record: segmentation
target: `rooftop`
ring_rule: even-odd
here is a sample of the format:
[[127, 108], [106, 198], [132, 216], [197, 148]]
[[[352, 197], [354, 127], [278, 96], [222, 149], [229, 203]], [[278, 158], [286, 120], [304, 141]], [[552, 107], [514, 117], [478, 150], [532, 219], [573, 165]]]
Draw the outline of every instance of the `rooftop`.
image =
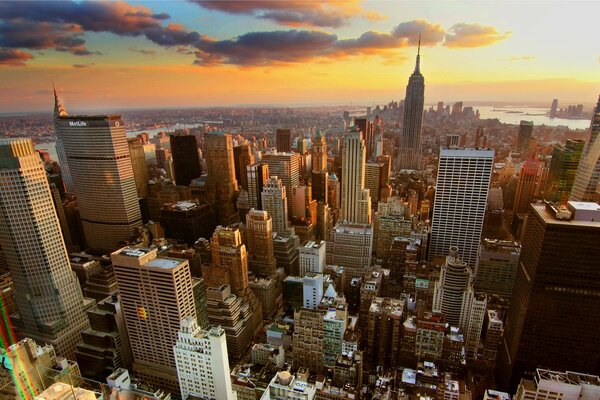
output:
[[178, 267], [182, 262], [183, 261], [179, 259], [169, 258], [157, 258], [155, 259], [150, 261], [145, 264], [146, 266], [151, 267], [158, 267], [164, 269], [173, 269]]

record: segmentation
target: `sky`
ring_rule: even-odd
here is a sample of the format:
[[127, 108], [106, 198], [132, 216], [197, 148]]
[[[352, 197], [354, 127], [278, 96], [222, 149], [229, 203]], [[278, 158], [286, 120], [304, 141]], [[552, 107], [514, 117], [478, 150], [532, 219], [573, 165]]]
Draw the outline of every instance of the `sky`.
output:
[[600, 47], [593, 32], [600, 10], [600, 2], [500, 1], [293, 1], [116, 1], [110, 2], [64, 1], [0, 1], [0, 113], [52, 111], [52, 81], [68, 110], [108, 110], [154, 108], [275, 105], [302, 106], [332, 104], [376, 105], [403, 99], [408, 78], [414, 69], [418, 41], [421, 34], [421, 71], [426, 80], [425, 104], [446, 101], [548, 104], [556, 97], [561, 104], [595, 104], [600, 92]]

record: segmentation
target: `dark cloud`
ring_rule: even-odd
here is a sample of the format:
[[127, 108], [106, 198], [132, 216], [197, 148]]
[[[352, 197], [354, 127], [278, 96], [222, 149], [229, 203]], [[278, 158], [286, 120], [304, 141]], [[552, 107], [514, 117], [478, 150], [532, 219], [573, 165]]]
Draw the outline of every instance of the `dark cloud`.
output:
[[25, 62], [33, 58], [31, 54], [25, 52], [17, 49], [7, 48], [0, 48], [0, 65], [17, 66], [25, 66]]
[[444, 46], [454, 48], [469, 48], [486, 46], [509, 37], [511, 33], [510, 31], [501, 34], [494, 27], [481, 25], [476, 23], [474, 24], [460, 23], [452, 26], [448, 31], [444, 45]]
[[327, 2], [329, 1], [308, 1], [304, 0], [272, 1], [220, 1], [190, 0], [206, 9], [241, 15], [248, 15], [261, 19], [270, 20], [282, 25], [296, 27], [300, 26], [329, 27], [337, 28], [347, 24], [350, 19], [356, 16], [361, 16], [370, 20], [376, 20], [386, 18], [376, 13], [366, 11], [359, 5], [360, 1], [354, 0]]
[[134, 52], [147, 55], [152, 55], [156, 54], [156, 51], [154, 50], [144, 49], [140, 49], [135, 47], [131, 47], [127, 50]]
[[402, 39], [408, 45], [416, 46], [420, 35], [421, 39], [421, 44], [425, 46], [433, 46], [439, 44], [444, 40], [445, 32], [444, 28], [438, 24], [433, 24], [425, 20], [414, 20], [401, 23], [392, 30], [391, 35], [398, 39]]
[[87, 64], [73, 64], [72, 66], [75, 68], [79, 69], [83, 68], [87, 68], [96, 64], [94, 63], [89, 63]]
[[83, 37], [84, 32], [77, 26], [44, 22], [38, 22], [26, 20], [22, 18], [18, 18], [8, 22], [4, 21], [0, 21], [0, 46], [12, 48], [42, 49], [53, 48], [59, 51], [67, 51], [75, 54], [82, 55], [88, 52], [85, 46], [85, 41]]

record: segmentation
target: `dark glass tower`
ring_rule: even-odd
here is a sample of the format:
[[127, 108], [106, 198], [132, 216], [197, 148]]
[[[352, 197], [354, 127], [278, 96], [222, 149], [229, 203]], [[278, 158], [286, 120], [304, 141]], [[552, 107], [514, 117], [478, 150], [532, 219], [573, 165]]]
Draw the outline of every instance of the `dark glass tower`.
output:
[[555, 215], [562, 217], [553, 207], [533, 203], [529, 210], [522, 250], [507, 318], [498, 367], [499, 383], [512, 393], [524, 373], [532, 373], [540, 366], [558, 371], [573, 371], [596, 374], [600, 373], [600, 348], [597, 335], [600, 330], [600, 245], [600, 206], [594, 203], [568, 203], [572, 215], [569, 220], [568, 212], [562, 212], [567, 219], [557, 219]]
[[421, 169], [421, 132], [423, 116], [424, 100], [424, 78], [420, 71], [420, 37], [419, 39], [419, 49], [416, 58], [416, 64], [414, 73], [410, 76], [406, 91], [404, 110], [403, 130], [400, 145], [397, 164], [398, 169]]
[[189, 186], [192, 180], [201, 176], [201, 170], [196, 137], [192, 135], [171, 135], [170, 140], [175, 176], [175, 181], [177, 185]]

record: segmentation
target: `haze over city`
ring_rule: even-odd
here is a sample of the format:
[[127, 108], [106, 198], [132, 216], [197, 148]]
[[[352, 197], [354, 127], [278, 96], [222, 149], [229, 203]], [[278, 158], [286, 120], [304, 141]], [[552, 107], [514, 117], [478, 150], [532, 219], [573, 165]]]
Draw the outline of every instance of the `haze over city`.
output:
[[592, 105], [599, 82], [600, 55], [595, 37], [589, 34], [600, 8], [598, 2], [458, 2], [362, 1], [324, 2], [282, 1], [166, 2], [37, 2], [35, 8], [23, 3], [0, 2], [0, 108], [3, 113], [46, 110], [52, 78], [67, 104], [83, 110], [225, 106], [236, 105], [301, 105], [382, 103], [398, 97], [405, 85], [404, 77], [410, 73], [419, 33], [422, 37], [422, 55], [427, 75], [426, 102], [464, 100], [469, 101], [547, 105], [549, 99], [557, 97], [566, 102]]

